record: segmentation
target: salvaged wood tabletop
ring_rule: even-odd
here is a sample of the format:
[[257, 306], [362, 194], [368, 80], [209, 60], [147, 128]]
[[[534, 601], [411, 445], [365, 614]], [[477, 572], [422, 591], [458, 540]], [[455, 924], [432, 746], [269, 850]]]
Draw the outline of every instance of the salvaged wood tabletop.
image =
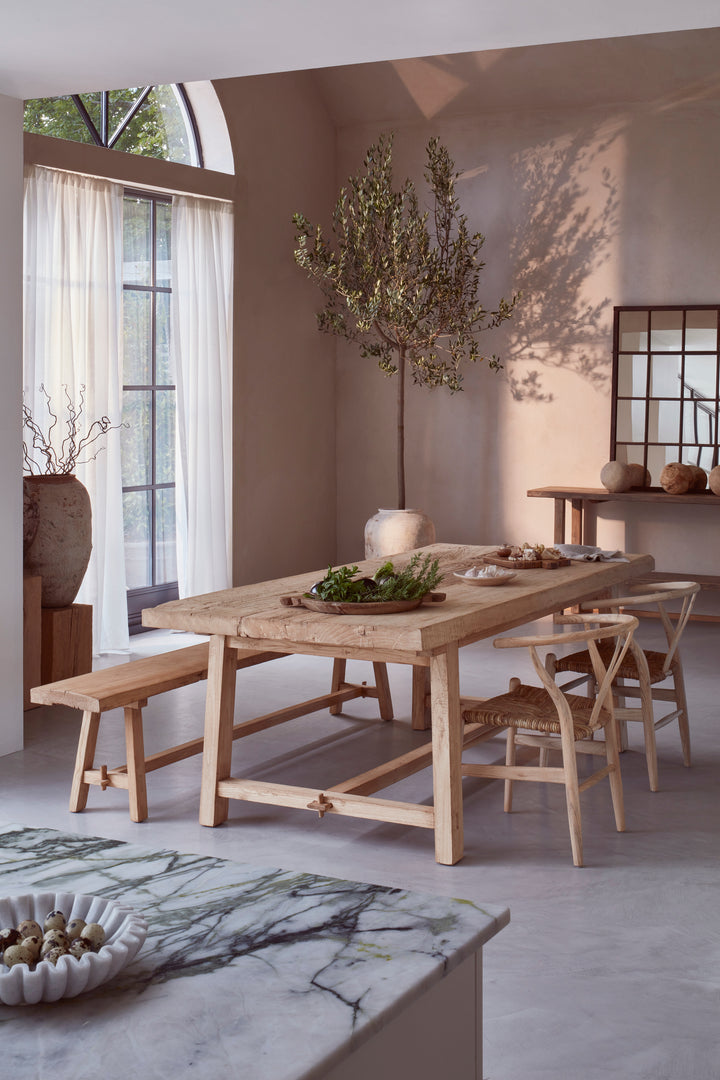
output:
[[[369, 651], [397, 653], [396, 662], [414, 663], [413, 655], [430, 652], [454, 641], [462, 644], [488, 636], [595, 596], [602, 590], [653, 570], [654, 563], [650, 555], [628, 555], [628, 562], [573, 563], [568, 566], [527, 571], [500, 589], [470, 590], [452, 574], [481, 563], [483, 555], [495, 551], [497, 545], [483, 546], [436, 544], [419, 550], [437, 557], [445, 576], [436, 588], [447, 594], [444, 602], [424, 605], [411, 611], [369, 618], [366, 614], [337, 616], [282, 605], [281, 598], [304, 593], [326, 574], [326, 568], [286, 578], [278, 579], [170, 602], [143, 611], [144, 626], [192, 631], [199, 634], [222, 635], [237, 639], [236, 646], [252, 648], [276, 646], [282, 650], [337, 655], [355, 655]], [[359, 562], [359, 574], [371, 575], [384, 561], [379, 559]], [[395, 558], [398, 567], [408, 561], [411, 553]]]

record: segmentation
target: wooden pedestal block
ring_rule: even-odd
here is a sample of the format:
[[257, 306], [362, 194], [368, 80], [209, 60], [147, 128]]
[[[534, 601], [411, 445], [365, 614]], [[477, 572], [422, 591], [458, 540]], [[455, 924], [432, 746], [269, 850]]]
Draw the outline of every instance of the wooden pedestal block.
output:
[[24, 710], [38, 707], [30, 701], [30, 689], [40, 684], [41, 680], [41, 588], [42, 580], [39, 575], [24, 574], [23, 583], [23, 662]]
[[41, 684], [43, 684], [87, 673], [92, 670], [92, 606], [75, 604], [64, 608], [42, 608]]

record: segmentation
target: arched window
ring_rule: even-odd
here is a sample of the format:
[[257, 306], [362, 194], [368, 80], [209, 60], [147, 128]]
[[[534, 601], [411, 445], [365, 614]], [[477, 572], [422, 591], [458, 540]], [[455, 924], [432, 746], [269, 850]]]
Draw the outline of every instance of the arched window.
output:
[[62, 97], [33, 99], [24, 103], [24, 127], [25, 131], [104, 147], [199, 167], [204, 165], [198, 130], [188, 96], [182, 83], [99, 91]]
[[[231, 199], [231, 189], [217, 202], [218, 173], [234, 174], [232, 150], [224, 114], [211, 82], [133, 88], [25, 101], [25, 132], [51, 138], [27, 140], [26, 151], [41, 158], [31, 164], [63, 174], [100, 178], [124, 188], [121, 244], [122, 254], [122, 341], [118, 360], [122, 376], [124, 426], [121, 433], [122, 513], [128, 617], [131, 633], [141, 630], [141, 609], [178, 597], [178, 580], [188, 576], [188, 560], [182, 542], [187, 521], [196, 513], [183, 495], [176, 508], [175, 439], [176, 424], [175, 355], [169, 349], [171, 320], [184, 311], [200, 312], [198, 302], [190, 297], [180, 308], [174, 272], [194, 260], [188, 251], [189, 225], [197, 236], [197, 217], [213, 219], [211, 234], [226, 247], [226, 217], [217, 210]], [[105, 612], [100, 648], [123, 648], [120, 624], [123, 614], [114, 589], [109, 588], [98, 599], [99, 609]], [[176, 163], [200, 167], [190, 186], [199, 196], [200, 210], [191, 216], [192, 195], [182, 193], [188, 174], [176, 169]], [[127, 157], [118, 171], [118, 155], [86, 152], [92, 147], [122, 150], [135, 156], [135, 166]], [[228, 284], [216, 289], [218, 297], [231, 288], [231, 271], [222, 270]], [[73, 227], [67, 220], [50, 234], [56, 241], [61, 230]], [[45, 281], [49, 276], [41, 266], [34, 274], [35, 281]], [[174, 211], [181, 203], [184, 207], [178, 229]], [[158, 177], [168, 176], [160, 191], [153, 189]], [[226, 539], [230, 529], [225, 522], [219, 530]], [[43, 356], [43, 362], [53, 367], [53, 356]], [[141, 162], [143, 157], [155, 159], [155, 164]], [[216, 218], [225, 222], [218, 232]]]

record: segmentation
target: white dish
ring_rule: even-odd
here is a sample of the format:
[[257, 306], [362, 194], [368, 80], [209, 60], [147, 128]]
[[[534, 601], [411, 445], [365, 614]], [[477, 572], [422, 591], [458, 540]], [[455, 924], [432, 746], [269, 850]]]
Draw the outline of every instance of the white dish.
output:
[[8, 969], [0, 962], [0, 1002], [6, 1005], [35, 1004], [39, 1002], [52, 1002], [92, 990], [113, 977], [137, 955], [146, 937], [147, 925], [146, 920], [121, 902], [82, 894], [46, 892], [0, 899], [0, 927], [15, 927], [24, 919], [34, 919], [41, 924], [50, 911], [61, 910], [68, 920], [75, 918], [98, 923], [105, 929], [105, 942], [97, 953], [88, 952], [79, 959], [72, 956], [61, 956], [56, 965], [42, 960], [32, 969], [23, 963]]
[[465, 573], [460, 573], [454, 572], [453, 576], [464, 583], [473, 586], [499, 586], [507, 583], [516, 577], [516, 572], [499, 569], [495, 567], [496, 573], [479, 576], [469, 576]]

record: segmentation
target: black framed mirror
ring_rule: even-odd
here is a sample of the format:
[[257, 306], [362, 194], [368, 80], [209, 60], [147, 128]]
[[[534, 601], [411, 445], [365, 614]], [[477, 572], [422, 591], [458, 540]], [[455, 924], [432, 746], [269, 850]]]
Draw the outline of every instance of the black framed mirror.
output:
[[658, 486], [662, 470], [670, 461], [698, 465], [708, 472], [718, 463], [718, 417], [720, 413], [720, 305], [693, 305], [626, 306], [614, 308], [611, 460], [641, 464], [649, 470], [651, 486]]

